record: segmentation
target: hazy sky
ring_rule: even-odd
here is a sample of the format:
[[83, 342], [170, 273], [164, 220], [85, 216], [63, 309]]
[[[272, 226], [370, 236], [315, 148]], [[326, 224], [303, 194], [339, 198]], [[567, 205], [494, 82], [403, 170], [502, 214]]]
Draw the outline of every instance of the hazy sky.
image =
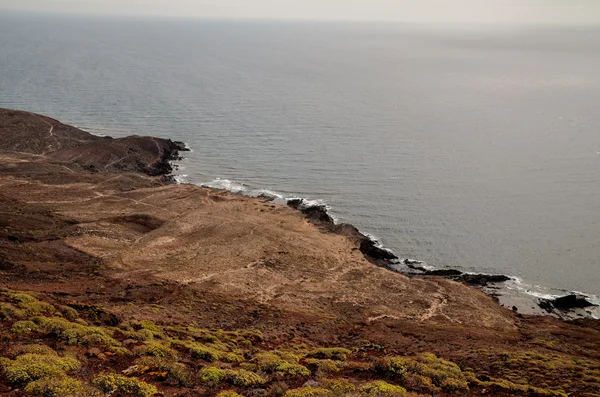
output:
[[379, 20], [423, 22], [524, 23], [600, 24], [600, 0], [0, 0], [0, 9], [71, 12], [202, 17], [221, 18], [315, 19], [336, 20]]

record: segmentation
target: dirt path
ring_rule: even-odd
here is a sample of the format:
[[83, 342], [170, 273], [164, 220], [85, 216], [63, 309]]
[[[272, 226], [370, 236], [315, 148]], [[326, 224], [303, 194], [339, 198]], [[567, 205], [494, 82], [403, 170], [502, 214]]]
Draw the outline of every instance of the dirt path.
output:
[[32, 115], [49, 126], [50, 126], [49, 130], [48, 132], [51, 137], [53, 136], [53, 132], [54, 126], [50, 123], [40, 117], [36, 114], [32, 113], [29, 113]]

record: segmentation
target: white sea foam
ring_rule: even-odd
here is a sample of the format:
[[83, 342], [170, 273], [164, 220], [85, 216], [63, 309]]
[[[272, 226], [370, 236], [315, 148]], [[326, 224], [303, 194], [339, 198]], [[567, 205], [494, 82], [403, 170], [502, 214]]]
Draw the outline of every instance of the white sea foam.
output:
[[277, 192], [273, 191], [269, 189], [255, 189], [257, 190], [252, 190], [249, 192], [251, 196], [264, 196], [271, 197], [277, 199], [285, 199], [285, 197], [281, 194]]
[[511, 276], [509, 281], [505, 282], [505, 285], [507, 289], [515, 291], [521, 294], [532, 296], [536, 298], [550, 300], [573, 294], [579, 295], [584, 297], [591, 303], [595, 305], [600, 305], [600, 299], [598, 296], [577, 291], [573, 291], [553, 289], [534, 284], [527, 283], [522, 279], [518, 277], [513, 277]]
[[173, 177], [176, 183], [179, 184], [185, 184], [189, 183], [188, 178], [187, 180], [188, 175], [186, 174], [179, 174], [177, 175], [173, 175]]
[[201, 182], [200, 186], [205, 187], [216, 189], [226, 190], [230, 191], [234, 193], [244, 193], [248, 191], [248, 189], [246, 185], [234, 182], [230, 180], [218, 178], [210, 182], [202, 183]]
[[367, 232], [360, 231], [360, 233], [361, 233], [373, 242], [377, 248], [381, 249], [395, 255], [394, 251], [384, 246], [381, 239], [378, 237], [374, 235]]

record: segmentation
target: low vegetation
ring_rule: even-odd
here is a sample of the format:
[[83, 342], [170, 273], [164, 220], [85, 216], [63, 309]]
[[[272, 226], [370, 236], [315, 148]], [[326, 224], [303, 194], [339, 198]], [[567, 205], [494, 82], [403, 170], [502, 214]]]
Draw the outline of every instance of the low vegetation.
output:
[[565, 397], [571, 385], [556, 379], [556, 373], [568, 374], [591, 390], [586, 396], [600, 395], [600, 362], [592, 359], [576, 361], [560, 353], [478, 351], [476, 355], [487, 357], [487, 364], [477, 371], [433, 354], [401, 355], [361, 352], [343, 347], [312, 346], [305, 343], [278, 342], [275, 346], [265, 343], [265, 335], [257, 330], [226, 331], [169, 324], [161, 325], [148, 321], [121, 321], [116, 325], [103, 323], [88, 309], [83, 311], [45, 301], [41, 296], [3, 289], [0, 293], [0, 335], [6, 347], [0, 359], [2, 381], [12, 388], [20, 388], [30, 395], [49, 397], [93, 397], [107, 395], [149, 397], [173, 388], [205, 391], [201, 395], [216, 395], [220, 397], [238, 397], [259, 395], [257, 389], [269, 396], [304, 397], [371, 396], [492, 395], [499, 394], [520, 396]]

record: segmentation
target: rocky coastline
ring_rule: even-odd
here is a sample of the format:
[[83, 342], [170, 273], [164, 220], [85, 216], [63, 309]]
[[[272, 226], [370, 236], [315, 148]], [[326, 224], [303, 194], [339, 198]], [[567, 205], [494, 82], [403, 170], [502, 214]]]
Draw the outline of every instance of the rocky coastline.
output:
[[[410, 277], [418, 277], [437, 276], [478, 288], [496, 298], [501, 295], [496, 291], [502, 289], [502, 284], [510, 280], [510, 276], [499, 274], [467, 273], [453, 268], [431, 269], [425, 267], [423, 262], [410, 259], [401, 259], [391, 251], [382, 247], [375, 241], [350, 224], [337, 224], [329, 214], [326, 206], [307, 204], [302, 198], [288, 200], [287, 205], [299, 211], [311, 222], [327, 232], [343, 235], [353, 241], [368, 260], [377, 265], [393, 271], [399, 272]], [[585, 295], [572, 293], [554, 298], [542, 298], [526, 297], [528, 305], [533, 305], [542, 311], [534, 310], [534, 314], [546, 314], [568, 319], [587, 317], [593, 318], [593, 314], [588, 310], [598, 308]], [[515, 311], [520, 312], [513, 299], [503, 299], [503, 304]]]

